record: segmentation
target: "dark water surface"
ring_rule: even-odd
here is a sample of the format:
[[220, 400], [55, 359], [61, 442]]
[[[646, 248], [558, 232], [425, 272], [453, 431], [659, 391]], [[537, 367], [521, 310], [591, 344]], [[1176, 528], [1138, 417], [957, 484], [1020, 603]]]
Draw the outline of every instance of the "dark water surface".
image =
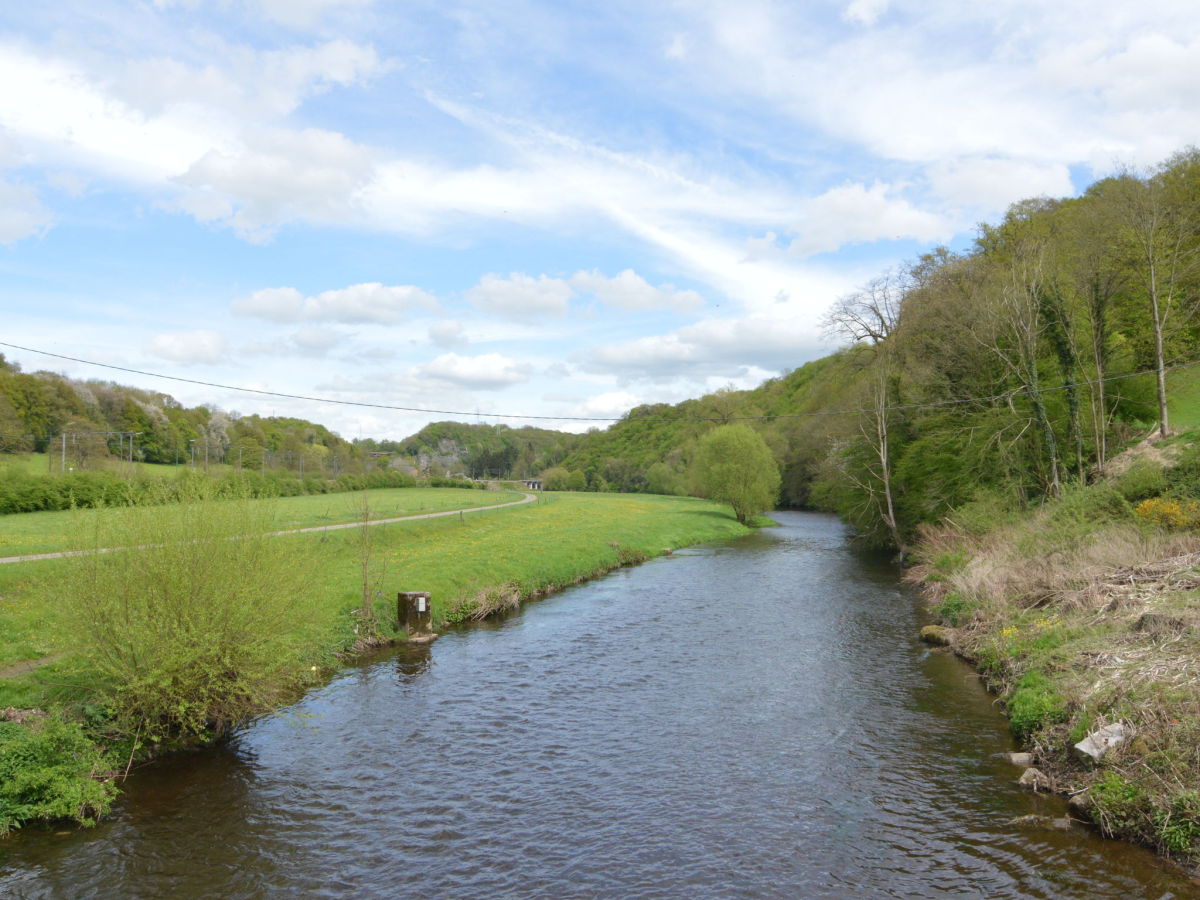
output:
[[999, 756], [1011, 748], [1004, 722], [968, 668], [915, 642], [919, 618], [912, 596], [896, 586], [896, 570], [849, 550], [842, 525], [828, 516], [782, 513], [781, 526], [730, 544], [684, 551], [532, 604], [500, 624], [448, 634], [426, 650], [406, 650], [345, 671], [289, 711], [256, 722], [227, 747], [166, 761], [134, 777], [114, 817], [94, 830], [63, 835], [32, 830], [0, 845], [0, 895], [22, 897], [814, 898], [819, 897], [1160, 898], [1197, 896], [1196, 886], [1141, 851], [1077, 829], [1067, 833], [1024, 831], [1005, 823], [1028, 812], [1063, 815], [1061, 800], [1027, 795], [1012, 784], [1018, 772]]

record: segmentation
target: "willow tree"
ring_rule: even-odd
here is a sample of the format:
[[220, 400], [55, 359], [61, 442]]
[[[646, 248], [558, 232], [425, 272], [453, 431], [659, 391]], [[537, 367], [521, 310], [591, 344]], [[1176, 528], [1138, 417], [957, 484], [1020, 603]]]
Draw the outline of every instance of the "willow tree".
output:
[[738, 521], [745, 524], [756, 514], [773, 508], [777, 500], [781, 481], [778, 464], [762, 436], [748, 426], [741, 424], [720, 425], [699, 439], [693, 461], [693, 477], [699, 493], [712, 500], [730, 504]]

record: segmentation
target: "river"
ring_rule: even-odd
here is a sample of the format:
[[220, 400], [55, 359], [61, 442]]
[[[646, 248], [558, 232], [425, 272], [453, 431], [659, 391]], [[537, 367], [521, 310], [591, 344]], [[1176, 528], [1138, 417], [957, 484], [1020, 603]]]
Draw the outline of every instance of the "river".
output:
[[252, 723], [221, 748], [166, 759], [135, 774], [113, 816], [91, 831], [29, 829], [0, 844], [0, 895], [35, 898], [415, 897], [420, 898], [1166, 898], [1197, 896], [1196, 885], [1138, 848], [1103, 840], [1088, 830], [1028, 831], [1007, 823], [1029, 813], [1064, 815], [1063, 802], [1018, 790], [1005, 722], [969, 668], [943, 651], [929, 650], [915, 640], [922, 614], [891, 565], [850, 548], [844, 526], [828, 515], [777, 513], [781, 525], [727, 544], [684, 550], [529, 605], [501, 622], [450, 632], [428, 648], [394, 651], [346, 669], [295, 706]]

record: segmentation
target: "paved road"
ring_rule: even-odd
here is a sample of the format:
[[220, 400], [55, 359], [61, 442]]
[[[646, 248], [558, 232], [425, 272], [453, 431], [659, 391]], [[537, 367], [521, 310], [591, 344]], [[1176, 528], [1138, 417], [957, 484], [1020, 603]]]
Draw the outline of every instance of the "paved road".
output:
[[[537, 495], [525, 492], [523, 499], [501, 504], [381, 519], [373, 519], [366, 525], [375, 526], [400, 522], [470, 514], [527, 504], [537, 500]], [[80, 556], [96, 553], [110, 552], [116, 548], [102, 548], [98, 550], [83, 550], [67, 551], [6, 557], [0, 557], [0, 564], [5, 564]], [[278, 531], [268, 533], [273, 536], [331, 531], [362, 527], [363, 522], [353, 522]]]

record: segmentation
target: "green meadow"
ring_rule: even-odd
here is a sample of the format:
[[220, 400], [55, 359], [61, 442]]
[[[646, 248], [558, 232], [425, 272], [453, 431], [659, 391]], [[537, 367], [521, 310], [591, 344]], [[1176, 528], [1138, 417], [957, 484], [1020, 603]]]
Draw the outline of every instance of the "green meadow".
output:
[[[360, 501], [365, 496], [369, 499], [370, 518], [378, 519], [500, 504], [520, 499], [522, 493], [507, 491], [483, 491], [453, 488], [425, 488], [413, 487], [343, 493], [308, 495], [271, 499], [262, 502], [271, 506], [277, 530], [307, 528], [355, 521], [361, 518]], [[70, 550], [79, 545], [80, 525], [101, 513], [93, 510], [24, 513], [0, 517], [0, 558]]]

